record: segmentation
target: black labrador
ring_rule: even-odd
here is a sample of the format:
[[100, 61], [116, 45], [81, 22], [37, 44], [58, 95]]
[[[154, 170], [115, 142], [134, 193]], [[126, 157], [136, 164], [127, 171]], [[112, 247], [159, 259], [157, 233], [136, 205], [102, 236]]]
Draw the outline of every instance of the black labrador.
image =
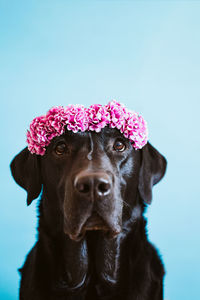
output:
[[11, 164], [12, 174], [17, 183], [27, 191], [27, 202], [28, 206], [42, 192], [39, 209], [38, 241], [29, 253], [21, 270], [20, 300], [28, 300], [98, 300], [159, 300], [163, 299], [163, 285], [164, 267], [156, 249], [147, 239], [146, 224], [143, 214], [147, 203], [151, 203], [152, 197], [152, 187], [161, 180], [165, 173], [166, 167], [166, 159], [149, 143], [140, 150], [133, 149], [130, 142], [116, 129], [105, 128], [99, 133], [91, 132], [77, 133], [67, 132], [61, 136], [54, 138], [48, 147], [44, 156], [31, 154], [26, 147], [14, 158]]

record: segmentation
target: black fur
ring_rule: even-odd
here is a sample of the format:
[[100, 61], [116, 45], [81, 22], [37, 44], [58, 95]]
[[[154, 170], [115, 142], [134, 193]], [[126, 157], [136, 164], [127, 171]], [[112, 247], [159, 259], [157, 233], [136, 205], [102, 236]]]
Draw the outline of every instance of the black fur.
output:
[[[28, 205], [38, 197], [43, 187], [39, 208], [38, 241], [29, 253], [21, 270], [20, 300], [99, 300], [163, 300], [163, 285], [164, 267], [156, 249], [148, 240], [146, 232], [146, 221], [143, 216], [146, 204], [152, 201], [152, 186], [160, 181], [166, 171], [166, 160], [159, 152], [148, 143], [142, 150], [134, 150], [126, 139], [115, 129], [105, 129], [98, 133], [92, 133], [94, 146], [92, 160], [86, 159], [91, 147], [89, 133], [68, 133], [56, 138], [52, 141], [43, 157], [30, 154], [26, 148], [15, 157], [11, 164], [11, 171], [16, 182], [26, 190], [28, 194], [27, 201]], [[109, 195], [101, 197], [80, 195], [75, 188], [73, 178], [91, 169], [112, 179]], [[83, 231], [83, 235], [79, 238], [84, 223], [94, 211], [103, 219], [108, 226], [107, 231], [99, 230]], [[125, 143], [126, 149], [122, 152], [117, 152], [112, 149], [116, 140]], [[55, 153], [55, 149], [60, 142], [66, 145], [64, 154], [60, 156]]]

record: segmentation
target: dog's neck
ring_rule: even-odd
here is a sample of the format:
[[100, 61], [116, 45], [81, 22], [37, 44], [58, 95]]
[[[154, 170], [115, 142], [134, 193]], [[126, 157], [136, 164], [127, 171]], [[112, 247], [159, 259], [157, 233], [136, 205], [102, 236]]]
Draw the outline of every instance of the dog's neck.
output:
[[[50, 213], [46, 211], [44, 195], [43, 196], [40, 205], [40, 212], [39, 241], [44, 238], [47, 242], [43, 245], [48, 245], [46, 251], [47, 255], [51, 255], [52, 259], [54, 262], [53, 271], [55, 284], [58, 289], [64, 287], [68, 290], [80, 289], [86, 282], [89, 277], [94, 275], [98, 283], [99, 281], [99, 290], [104, 291], [104, 286], [111, 287], [117, 286], [119, 280], [121, 252], [122, 252], [128, 236], [137, 227], [136, 225], [142, 217], [142, 209], [140, 205], [136, 205], [132, 212], [131, 217], [129, 216], [128, 221], [123, 222], [123, 230], [118, 236], [112, 239], [107, 238], [102, 232], [97, 231], [87, 233], [84, 239], [78, 242], [71, 240], [63, 231], [63, 227], [61, 215], [58, 210], [57, 214], [58, 218], [53, 220], [52, 219], [48, 220]], [[55, 209], [53, 214], [55, 217]]]

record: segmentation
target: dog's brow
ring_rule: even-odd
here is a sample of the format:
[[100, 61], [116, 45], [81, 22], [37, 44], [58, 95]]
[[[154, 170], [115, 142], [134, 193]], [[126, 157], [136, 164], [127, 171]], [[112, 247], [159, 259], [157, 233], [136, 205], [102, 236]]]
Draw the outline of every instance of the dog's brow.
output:
[[90, 151], [87, 156], [88, 160], [92, 160], [92, 155], [94, 147], [93, 138], [92, 140], [91, 132], [89, 132], [90, 144]]

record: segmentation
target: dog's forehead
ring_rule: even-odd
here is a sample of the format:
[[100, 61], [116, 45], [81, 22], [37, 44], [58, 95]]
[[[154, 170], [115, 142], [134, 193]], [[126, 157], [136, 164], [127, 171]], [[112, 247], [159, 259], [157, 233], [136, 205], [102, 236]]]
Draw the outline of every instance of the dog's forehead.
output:
[[114, 139], [118, 137], [125, 139], [124, 137], [118, 129], [114, 128], [104, 128], [99, 132], [91, 131], [79, 132], [75, 133], [71, 131], [66, 131], [64, 134], [53, 139], [53, 143], [54, 143], [63, 139], [64, 139], [70, 142], [76, 143], [77, 142], [80, 146], [80, 142], [89, 141], [93, 140], [93, 142], [98, 141], [105, 141], [108, 139]]

